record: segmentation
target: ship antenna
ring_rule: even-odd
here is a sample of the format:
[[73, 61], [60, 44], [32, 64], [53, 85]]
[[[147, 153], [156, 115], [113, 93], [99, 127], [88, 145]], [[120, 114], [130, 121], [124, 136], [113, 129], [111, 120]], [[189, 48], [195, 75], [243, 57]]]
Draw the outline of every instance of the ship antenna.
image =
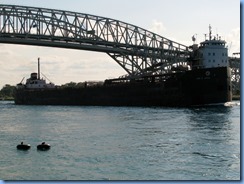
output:
[[203, 34], [205, 35], [205, 42], [207, 39], [207, 34]]
[[209, 40], [211, 40], [211, 39], [212, 35], [211, 37], [212, 32], [212, 28], [210, 24], [209, 27]]
[[38, 58], [38, 78], [40, 81], [40, 58]]
[[196, 42], [196, 38], [197, 34], [196, 34], [192, 36], [192, 40], [195, 45]]

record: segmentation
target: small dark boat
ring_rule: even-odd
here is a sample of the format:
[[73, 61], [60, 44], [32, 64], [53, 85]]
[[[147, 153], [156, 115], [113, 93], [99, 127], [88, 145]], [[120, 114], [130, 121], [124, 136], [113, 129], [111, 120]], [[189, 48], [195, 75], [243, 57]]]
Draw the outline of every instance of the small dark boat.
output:
[[29, 150], [31, 148], [30, 144], [23, 144], [23, 142], [20, 143], [22, 144], [17, 145], [17, 149], [20, 150]]
[[45, 151], [50, 149], [51, 146], [50, 145], [45, 143], [45, 142], [40, 143], [42, 144], [37, 145], [37, 150]]

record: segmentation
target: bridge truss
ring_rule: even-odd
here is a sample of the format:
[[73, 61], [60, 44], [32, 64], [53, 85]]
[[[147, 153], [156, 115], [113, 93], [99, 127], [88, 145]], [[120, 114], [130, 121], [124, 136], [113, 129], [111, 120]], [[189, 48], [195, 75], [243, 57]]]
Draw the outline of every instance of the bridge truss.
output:
[[0, 42], [5, 43], [45, 46], [87, 50], [107, 53], [113, 59], [127, 72], [127, 76], [131, 78], [141, 76], [167, 73], [171, 71], [172, 66], [188, 65], [186, 61], [190, 53], [187, 46], [174, 42], [168, 39], [134, 25], [108, 18], [92, 15], [74, 12], [50, 9], [12, 5], [0, 5]]
[[240, 58], [240, 53], [234, 53], [232, 57], [229, 57], [229, 61], [231, 70], [231, 74], [232, 88], [234, 94], [238, 94], [239, 93], [240, 95], [240, 69], [241, 65]]

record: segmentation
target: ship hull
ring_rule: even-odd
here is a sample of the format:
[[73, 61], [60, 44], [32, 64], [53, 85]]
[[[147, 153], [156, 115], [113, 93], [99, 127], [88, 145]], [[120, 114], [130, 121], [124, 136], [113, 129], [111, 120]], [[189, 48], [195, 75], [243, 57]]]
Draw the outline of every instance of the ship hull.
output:
[[137, 80], [128, 82], [119, 82], [109, 81], [105, 82], [103, 86], [84, 87], [74, 88], [38, 89], [17, 89], [15, 96], [15, 103], [21, 105], [71, 105], [94, 106], [162, 106], [175, 107], [188, 106], [201, 105], [230, 102], [232, 97], [230, 70], [228, 67], [219, 67], [221, 68], [201, 69], [176, 73], [168, 74], [163, 77], [154, 78], [154, 77], [143, 78], [143, 80]]

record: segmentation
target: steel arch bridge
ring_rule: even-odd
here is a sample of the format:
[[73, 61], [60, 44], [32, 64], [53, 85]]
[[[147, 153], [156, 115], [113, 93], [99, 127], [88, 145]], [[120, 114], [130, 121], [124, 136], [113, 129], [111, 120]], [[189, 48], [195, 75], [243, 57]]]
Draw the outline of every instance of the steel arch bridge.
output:
[[13, 5], [8, 5], [0, 4], [0, 43], [18, 44], [44, 46], [66, 48], [102, 52], [106, 53], [120, 65], [127, 73], [127, 77], [135, 77], [158, 74], [163, 74], [171, 71], [171, 66], [187, 65], [186, 61], [190, 54], [189, 47], [175, 42], [154, 33], [131, 24], [108, 18], [81, 13], [51, 9]]

